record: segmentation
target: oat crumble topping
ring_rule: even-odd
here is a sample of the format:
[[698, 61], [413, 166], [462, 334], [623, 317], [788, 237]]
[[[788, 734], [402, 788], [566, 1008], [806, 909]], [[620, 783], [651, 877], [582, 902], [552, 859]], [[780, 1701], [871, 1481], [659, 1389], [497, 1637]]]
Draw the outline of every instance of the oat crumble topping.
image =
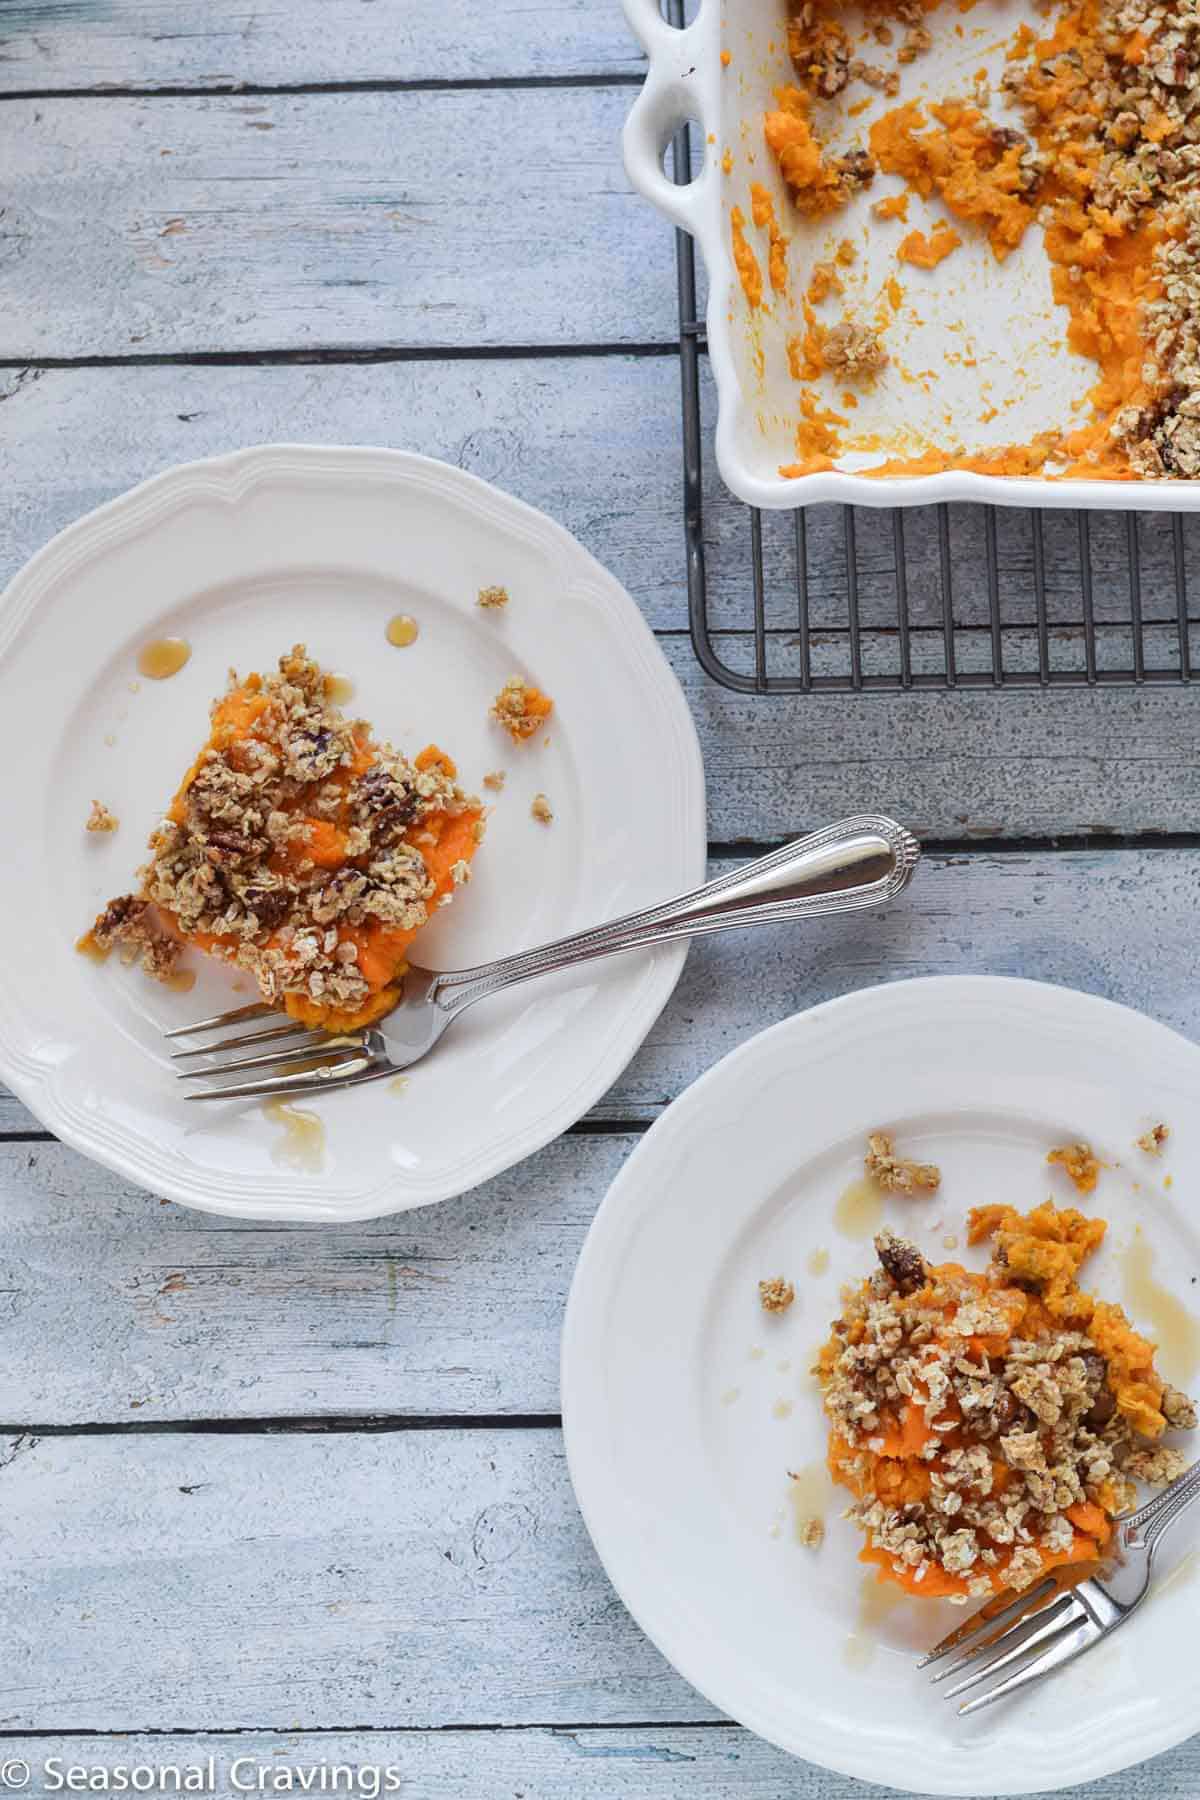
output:
[[795, 1297], [795, 1288], [793, 1283], [781, 1276], [769, 1279], [760, 1280], [758, 1285], [760, 1301], [763, 1309], [770, 1313], [783, 1313], [793, 1304]]
[[111, 834], [119, 828], [119, 819], [100, 801], [93, 799], [90, 812], [85, 827], [87, 832], [92, 833]]
[[900, 1158], [895, 1155], [892, 1135], [879, 1131], [869, 1135], [864, 1164], [866, 1175], [886, 1191], [910, 1194], [919, 1191], [934, 1192], [940, 1187], [941, 1171], [936, 1165], [922, 1164]]
[[822, 344], [822, 359], [824, 367], [851, 380], [866, 380], [878, 373], [889, 362], [888, 354], [876, 330], [848, 319], [844, 319], [827, 333]]
[[971, 1214], [971, 1241], [993, 1240], [993, 1259], [986, 1275], [975, 1275], [954, 1264], [931, 1267], [916, 1247], [885, 1231], [875, 1240], [881, 1268], [861, 1285], [843, 1290], [843, 1309], [817, 1362], [825, 1412], [831, 1424], [830, 1469], [855, 1497], [848, 1514], [867, 1535], [865, 1558], [914, 1594], [967, 1599], [1030, 1586], [1046, 1569], [1065, 1562], [1094, 1560], [1109, 1534], [1111, 1518], [1135, 1503], [1134, 1479], [1168, 1482], [1187, 1464], [1181, 1452], [1159, 1441], [1166, 1429], [1193, 1429], [1197, 1411], [1187, 1396], [1163, 1383], [1153, 1369], [1153, 1347], [1136, 1334], [1120, 1308], [1079, 1291], [1073, 1275], [1104, 1233], [1104, 1223], [1047, 1203], [1025, 1217], [1006, 1207], [979, 1208]]
[[253, 674], [214, 704], [212, 733], [155, 833], [137, 893], [114, 899], [92, 928], [91, 940], [102, 952], [121, 941], [153, 976], [169, 976], [185, 940], [253, 974], [264, 997], [310, 1023], [364, 1022], [393, 1005], [408, 940], [464, 880], [483, 829], [481, 807], [459, 787], [453, 763], [432, 745], [413, 760], [372, 739], [364, 721], [347, 719], [328, 699], [328, 678], [298, 644], [266, 679]]

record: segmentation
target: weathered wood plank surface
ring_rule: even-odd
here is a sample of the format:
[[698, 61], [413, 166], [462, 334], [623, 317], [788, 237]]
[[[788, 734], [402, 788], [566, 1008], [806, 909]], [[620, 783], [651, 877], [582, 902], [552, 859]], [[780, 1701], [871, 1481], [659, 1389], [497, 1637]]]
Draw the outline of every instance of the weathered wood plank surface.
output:
[[435, 455], [497, 484], [559, 520], [629, 587], [652, 626], [679, 629], [687, 622], [679, 459], [679, 376], [674, 357], [612, 357], [259, 366], [170, 366], [0, 372], [0, 440], [14, 448], [6, 461], [7, 503], [0, 514], [0, 585], [42, 544], [79, 515], [170, 465], [260, 442], [378, 443]]
[[907, 695], [740, 696], [716, 686], [701, 673], [686, 638], [663, 643], [692, 706], [705, 756], [711, 837], [716, 842], [774, 839], [855, 810], [888, 810], [927, 836], [956, 838], [1159, 833], [1193, 830], [1200, 815], [1200, 767], [1195, 754], [1197, 705], [1194, 691], [1174, 687], [1151, 690], [921, 692]]
[[57, 1143], [0, 1146], [3, 1233], [0, 1237], [0, 1421], [10, 1425], [292, 1416], [555, 1414], [558, 1409], [558, 1349], [563, 1307], [575, 1259], [598, 1202], [637, 1139], [624, 1135], [570, 1135], [474, 1193], [406, 1216], [335, 1231], [243, 1225], [161, 1204]]
[[[802, 1795], [809, 1800], [898, 1800], [898, 1790], [860, 1783], [795, 1760], [729, 1723], [698, 1727], [520, 1729], [477, 1734], [452, 1730], [433, 1733], [395, 1731], [273, 1734], [128, 1736], [114, 1741], [90, 1738], [11, 1739], [3, 1744], [4, 1756], [21, 1757], [40, 1773], [47, 1756], [88, 1768], [190, 1766], [214, 1758], [219, 1795], [236, 1791], [226, 1784], [235, 1758], [248, 1759], [236, 1776], [249, 1781], [257, 1768], [395, 1769], [404, 1800], [465, 1800], [465, 1796], [535, 1800], [773, 1800]], [[1098, 1782], [1059, 1791], [1059, 1800], [1191, 1800], [1200, 1792], [1200, 1738], [1146, 1764]]]
[[[570, 1135], [468, 1196], [405, 1216], [337, 1230], [236, 1223], [161, 1205], [58, 1144], [7, 1144], [0, 1148], [0, 1421], [15, 1425], [299, 1416], [534, 1414], [558, 1410], [558, 1333], [570, 1274], [595, 1208], [636, 1140], [624, 1135]], [[612, 1119], [649, 1119], [714, 1060], [761, 1028], [813, 1002], [889, 977], [974, 971], [1026, 975], [1076, 986], [1142, 1008], [1193, 1037], [1200, 1031], [1200, 980], [1191, 951], [1200, 886], [1200, 850], [932, 858], [906, 898], [883, 916], [761, 931], [753, 950], [732, 934], [695, 945], [674, 999], [643, 1049], [598, 1111]], [[5, 1123], [19, 1121], [11, 1100]]]
[[5, 1596], [5, 1653], [0, 1669], [0, 1728], [103, 1730], [372, 1726], [705, 1720], [716, 1716], [643, 1638], [609, 1587], [574, 1503], [557, 1430], [466, 1431], [114, 1436], [0, 1440], [0, 1578]]
[[[592, 357], [256, 366], [159, 366], [0, 371], [0, 438], [21, 449], [9, 461], [9, 503], [0, 519], [0, 580], [57, 531], [93, 506], [171, 464], [260, 441], [378, 442], [420, 450], [476, 472], [558, 518], [626, 583], [654, 628], [679, 631], [686, 623], [680, 467], [679, 375], [672, 355], [635, 357], [617, 353]], [[712, 625], [725, 630], [748, 624], [752, 599], [748, 513], [725, 490], [709, 457], [704, 512]], [[840, 509], [816, 508], [807, 515], [813, 629], [845, 625], [845, 544]], [[860, 614], [865, 628], [895, 626], [892, 518], [859, 510]], [[925, 508], [909, 515], [910, 612], [941, 651], [936, 521]], [[1113, 514], [1096, 514], [1091, 526], [1097, 619], [1128, 617], [1124, 522]], [[1045, 525], [1049, 617], [1068, 624], [1079, 618], [1078, 544], [1074, 517], [1049, 515]], [[763, 520], [769, 621], [776, 630], [796, 631], [795, 548], [790, 515]], [[977, 508], [952, 508], [957, 619], [965, 625], [988, 615]], [[1015, 622], [1033, 617], [1030, 532], [1024, 515], [1001, 516], [999, 531], [1005, 614]], [[1141, 523], [1145, 618], [1174, 617], [1170, 522], [1148, 518]], [[1200, 601], [1200, 519], [1188, 522], [1189, 565]], [[712, 391], [706, 381], [705, 418], [714, 421]]]
[[62, 0], [8, 0], [0, 13], [0, 95], [26, 90], [178, 87], [285, 86], [332, 82], [449, 81], [637, 72], [644, 62], [616, 7], [595, 5], [592, 0], [491, 0], [483, 29], [473, 0], [277, 0], [272, 4], [239, 0], [120, 0], [120, 4], [62, 4]]
[[630, 89], [477, 89], [257, 97], [12, 100], [0, 107], [0, 165], [5, 169], [4, 282], [0, 294], [0, 359], [327, 347], [624, 343], [669, 338], [675, 302], [668, 228], [628, 187], [616, 149]]

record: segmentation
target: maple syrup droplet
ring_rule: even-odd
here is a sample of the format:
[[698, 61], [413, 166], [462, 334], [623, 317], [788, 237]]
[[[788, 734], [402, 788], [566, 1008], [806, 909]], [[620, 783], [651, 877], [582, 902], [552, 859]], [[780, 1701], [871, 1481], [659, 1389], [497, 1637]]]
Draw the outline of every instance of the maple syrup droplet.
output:
[[393, 646], [402, 648], [411, 646], [416, 640], [419, 634], [419, 626], [416, 620], [409, 615], [397, 614], [389, 621], [386, 632], [387, 639]]
[[191, 655], [190, 643], [181, 638], [163, 638], [144, 645], [136, 661], [139, 673], [149, 679], [162, 680], [172, 677], [184, 667]]
[[184, 993], [191, 991], [196, 981], [196, 970], [184, 968], [174, 971], [168, 978], [165, 985], [173, 991]]
[[344, 675], [335, 673], [328, 676], [326, 682], [326, 691], [329, 702], [343, 707], [353, 699], [355, 691], [354, 684], [350, 678]]

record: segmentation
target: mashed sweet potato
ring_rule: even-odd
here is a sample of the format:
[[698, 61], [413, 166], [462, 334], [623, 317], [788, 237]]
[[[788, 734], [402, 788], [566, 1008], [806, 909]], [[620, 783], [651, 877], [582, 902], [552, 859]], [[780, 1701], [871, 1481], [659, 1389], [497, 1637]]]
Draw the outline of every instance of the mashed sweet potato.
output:
[[[1008, 1205], [977, 1208], [969, 1215], [969, 1242], [992, 1241], [993, 1257], [986, 1274], [950, 1262], [932, 1267], [915, 1247], [885, 1232], [875, 1241], [882, 1267], [850, 1297], [818, 1359], [817, 1372], [830, 1425], [828, 1464], [832, 1478], [855, 1496], [852, 1513], [867, 1535], [862, 1559], [915, 1595], [986, 1598], [1007, 1588], [1025, 1589], [1046, 1571], [1096, 1561], [1111, 1535], [1113, 1517], [1133, 1501], [1129, 1473], [1152, 1472], [1144, 1448], [1163, 1435], [1168, 1389], [1153, 1367], [1154, 1351], [1115, 1304], [1097, 1300], [1077, 1287], [1079, 1269], [1106, 1234], [1104, 1222], [1048, 1202], [1023, 1215]], [[1171, 1407], [1175, 1421], [1186, 1421], [1187, 1402]]]

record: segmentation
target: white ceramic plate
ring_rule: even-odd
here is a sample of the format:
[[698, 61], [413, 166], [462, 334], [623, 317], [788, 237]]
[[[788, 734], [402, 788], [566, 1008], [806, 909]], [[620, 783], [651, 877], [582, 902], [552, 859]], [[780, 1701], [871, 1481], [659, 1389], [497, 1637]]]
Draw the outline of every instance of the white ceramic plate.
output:
[[[1188, 1521], [1163, 1550], [1176, 1575], [1115, 1638], [1027, 1696], [964, 1720], [917, 1675], [915, 1658], [964, 1615], [944, 1604], [905, 1601], [872, 1619], [875, 1579], [856, 1559], [862, 1541], [826, 1488], [827, 1539], [818, 1553], [798, 1545], [788, 1513], [788, 1470], [819, 1471], [825, 1442], [817, 1390], [807, 1371], [837, 1309], [839, 1286], [873, 1266], [869, 1220], [852, 1241], [834, 1223], [838, 1197], [861, 1172], [866, 1130], [894, 1126], [904, 1152], [942, 1165], [942, 1192], [916, 1201], [891, 1197], [884, 1215], [941, 1262], [972, 1204], [1078, 1198], [1044, 1154], [1063, 1140], [1088, 1139], [1109, 1162], [1093, 1201], [1110, 1223], [1109, 1243], [1088, 1267], [1087, 1285], [1127, 1303], [1136, 1323], [1155, 1325], [1127, 1287], [1123, 1246], [1154, 1255], [1152, 1278], [1195, 1312], [1200, 1266], [1199, 1049], [1162, 1026], [1112, 1003], [1025, 981], [956, 977], [891, 984], [829, 1002], [763, 1033], [727, 1057], [670, 1107], [626, 1163], [594, 1220], [573, 1282], [564, 1331], [562, 1386], [569, 1468], [588, 1528], [617, 1590], [650, 1639], [710, 1701], [775, 1744], [840, 1772], [921, 1792], [958, 1795], [1029, 1793], [1096, 1778], [1176, 1744], [1200, 1728], [1193, 1642], [1200, 1589], [1200, 1522]], [[757, 1280], [782, 1273], [795, 1279], [798, 1300], [784, 1316], [767, 1317], [758, 1303]], [[1132, 1140], [1161, 1118], [1173, 1130], [1166, 1156], [1152, 1160]], [[1165, 1336], [1159, 1366], [1183, 1385], [1197, 1372]], [[829, 1267], [813, 1275], [807, 1259], [826, 1250]]]
[[[195, 990], [175, 994], [113, 960], [100, 969], [71, 948], [107, 897], [129, 889], [149, 832], [207, 731], [207, 705], [224, 688], [227, 668], [266, 668], [295, 641], [356, 684], [351, 707], [409, 754], [435, 738], [457, 758], [465, 784], [495, 804], [473, 882], [421, 939], [421, 961], [436, 968], [470, 965], [671, 895], [704, 879], [704, 787], [695, 730], [679, 687], [630, 597], [566, 532], [541, 514], [451, 466], [390, 450], [264, 447], [171, 470], [71, 526], [25, 566], [0, 602], [0, 762], [7, 772], [5, 881], [0, 885], [0, 1073], [50, 1130], [124, 1175], [182, 1203], [242, 1216], [332, 1221], [369, 1217], [447, 1198], [512, 1164], [559, 1134], [606, 1090], [633, 1053], [675, 986], [685, 952], [673, 946], [530, 985], [476, 1007], [397, 1094], [384, 1082], [302, 1103], [321, 1115], [327, 1132], [323, 1168], [311, 1173], [280, 1163], [282, 1131], [254, 1104], [185, 1106], [165, 1062], [162, 1028], [251, 1000], [225, 968], [198, 958]], [[513, 672], [539, 681], [557, 701], [549, 736], [517, 749], [486, 716], [493, 695]], [[185, 636], [194, 654], [173, 680], [137, 683], [138, 648], [161, 635]], [[418, 619], [420, 639], [403, 652], [388, 645], [384, 628], [398, 611]], [[114, 837], [84, 834], [93, 796], [122, 820]], [[512, 594], [503, 613], [478, 609], [477, 589], [498, 582]], [[547, 793], [556, 817], [548, 828], [529, 815], [534, 792]], [[478, 788], [484, 773], [503, 766], [509, 777], [498, 797]]]

